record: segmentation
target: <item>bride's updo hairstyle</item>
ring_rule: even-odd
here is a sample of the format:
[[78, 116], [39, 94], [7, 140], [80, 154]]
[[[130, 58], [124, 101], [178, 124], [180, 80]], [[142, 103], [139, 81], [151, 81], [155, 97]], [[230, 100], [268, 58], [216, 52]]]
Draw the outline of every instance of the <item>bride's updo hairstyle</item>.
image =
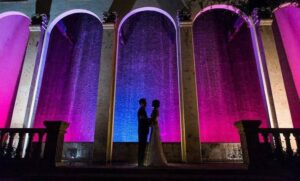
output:
[[160, 101], [158, 100], [153, 100], [152, 103], [152, 107], [157, 108], [160, 106]]

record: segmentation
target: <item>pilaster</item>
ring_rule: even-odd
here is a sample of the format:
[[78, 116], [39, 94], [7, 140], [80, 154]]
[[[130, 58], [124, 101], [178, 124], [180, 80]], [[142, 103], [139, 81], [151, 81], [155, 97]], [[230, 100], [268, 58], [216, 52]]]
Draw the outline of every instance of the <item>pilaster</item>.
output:
[[271, 20], [262, 20], [260, 22], [259, 31], [262, 43], [262, 47], [266, 62], [266, 65], [269, 77], [270, 87], [273, 99], [277, 121], [277, 126], [280, 128], [289, 128], [293, 127], [293, 125], [290, 111], [288, 102], [287, 95], [282, 74], [277, 48], [276, 47], [274, 35], [272, 27], [273, 21]]
[[197, 88], [195, 70], [194, 54], [193, 43], [193, 36], [192, 21], [181, 21], [179, 24], [179, 50], [180, 54], [179, 59], [180, 74], [181, 104], [181, 116], [182, 138], [182, 153], [183, 161], [190, 163], [197, 162], [201, 162], [201, 154], [199, 134], [198, 112], [197, 95]]
[[33, 85], [35, 85], [36, 79], [36, 67], [38, 66], [45, 32], [47, 21], [47, 17], [43, 16], [39, 16], [41, 20], [38, 24], [30, 25], [29, 30], [30, 28], [30, 33], [26, 51], [19, 83], [13, 112], [12, 119], [10, 127], [14, 128], [31, 127], [32, 122], [31, 124], [28, 120], [29, 113], [33, 98], [32, 97], [32, 93]]
[[269, 122], [270, 127], [277, 127], [277, 121], [274, 103], [270, 86], [270, 82], [267, 68], [266, 61], [264, 54], [264, 49], [262, 45], [262, 41], [260, 35], [259, 28], [259, 24], [260, 20], [258, 15], [258, 11], [256, 8], [252, 13], [248, 23], [248, 28], [249, 26], [252, 42], [253, 50], [255, 58], [257, 69], [260, 84], [261, 94], [262, 94]]
[[116, 28], [113, 22], [103, 23], [103, 35], [101, 53], [101, 59], [100, 74], [98, 90], [97, 111], [95, 131], [94, 144], [93, 161], [100, 163], [106, 163], [110, 161], [112, 156], [113, 132], [113, 122], [114, 96], [115, 84], [116, 50]]

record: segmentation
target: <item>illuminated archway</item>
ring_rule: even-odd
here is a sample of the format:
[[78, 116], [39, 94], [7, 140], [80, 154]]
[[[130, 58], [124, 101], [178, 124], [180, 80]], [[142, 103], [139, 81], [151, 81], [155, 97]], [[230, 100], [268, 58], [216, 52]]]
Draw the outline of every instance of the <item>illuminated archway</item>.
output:
[[35, 97], [38, 103], [34, 116], [34, 127], [43, 127], [43, 120], [64, 120], [70, 123], [67, 133], [65, 137], [65, 141], [78, 142], [93, 142], [95, 126], [97, 103], [99, 74], [100, 68], [101, 47], [102, 39], [102, 24], [98, 17], [92, 12], [84, 10], [71, 10], [57, 17], [48, 27], [45, 37], [41, 61], [41, 66], [39, 67], [38, 78], [40, 86], [35, 91]]
[[24, 58], [28, 40], [29, 36], [29, 32], [30, 18], [23, 13], [11, 11], [11, 12], [0, 13], [0, 75], [1, 79], [0, 84], [0, 127], [3, 128], [8, 127], [10, 123], [19, 81], [19, 76], [20, 78]]
[[198, 106], [199, 113], [200, 137], [202, 142], [239, 142], [239, 136], [234, 124], [237, 120], [262, 120], [264, 128], [269, 125], [265, 101], [264, 88], [260, 81], [261, 77], [258, 67], [257, 55], [258, 51], [253, 49], [253, 26], [251, 20], [242, 12], [238, 9], [228, 5], [214, 5], [204, 9], [195, 16], [193, 26], [193, 35], [195, 58], [197, 86]]
[[116, 89], [114, 117], [114, 142], [137, 142], [137, 110], [139, 107], [138, 100], [143, 97], [147, 98], [148, 104], [148, 111], [149, 117], [151, 110], [151, 101], [158, 98], [161, 102], [159, 123], [160, 125], [161, 137], [163, 142], [180, 142], [180, 122], [178, 77], [177, 54], [177, 47], [176, 42], [177, 36], [176, 25], [172, 17], [168, 14], [160, 9], [151, 7], [146, 7], [133, 10], [123, 18], [119, 25], [118, 34], [117, 68]]

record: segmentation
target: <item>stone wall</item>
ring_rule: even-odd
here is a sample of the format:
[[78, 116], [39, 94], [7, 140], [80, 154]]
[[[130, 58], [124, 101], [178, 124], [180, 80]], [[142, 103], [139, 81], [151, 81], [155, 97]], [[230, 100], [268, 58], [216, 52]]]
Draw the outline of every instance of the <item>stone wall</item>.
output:
[[[241, 147], [240, 143], [203, 143], [201, 146], [202, 158], [203, 162], [242, 162], [242, 156]], [[63, 151], [63, 160], [68, 161], [84, 161], [88, 162], [92, 160], [93, 147], [93, 143], [89, 142], [83, 143], [65, 143]], [[137, 163], [137, 158], [138, 144], [136, 143], [114, 143], [113, 148], [113, 156], [112, 163]], [[181, 147], [180, 143], [163, 143], [163, 147], [167, 160], [171, 163], [178, 163], [182, 162], [181, 155]]]
[[205, 143], [201, 145], [202, 151], [202, 161], [205, 162], [242, 162], [242, 154], [241, 147], [240, 143]]
[[64, 143], [64, 144], [62, 160], [73, 161], [91, 161], [93, 157], [93, 143], [91, 142], [73, 143], [71, 142], [68, 142]]
[[[114, 143], [113, 152], [113, 162], [124, 162], [135, 163], [137, 162], [137, 158], [138, 152], [137, 154], [138, 148], [138, 144], [136, 143]], [[166, 158], [168, 161], [169, 162], [181, 162], [181, 147], [180, 143], [163, 143], [163, 148]]]

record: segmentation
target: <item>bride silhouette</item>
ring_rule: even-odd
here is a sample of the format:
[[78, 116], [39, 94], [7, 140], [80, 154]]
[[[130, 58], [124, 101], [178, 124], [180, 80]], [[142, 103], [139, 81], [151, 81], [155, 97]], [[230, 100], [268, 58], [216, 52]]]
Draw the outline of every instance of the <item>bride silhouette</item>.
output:
[[151, 122], [151, 131], [150, 140], [147, 151], [145, 163], [146, 166], [155, 166], [153, 167], [167, 166], [167, 161], [164, 154], [161, 141], [160, 135], [160, 131], [158, 122], [159, 112], [158, 107], [159, 109], [160, 104], [159, 100], [154, 100], [152, 103], [153, 110], [151, 114], [151, 119], [150, 124]]

